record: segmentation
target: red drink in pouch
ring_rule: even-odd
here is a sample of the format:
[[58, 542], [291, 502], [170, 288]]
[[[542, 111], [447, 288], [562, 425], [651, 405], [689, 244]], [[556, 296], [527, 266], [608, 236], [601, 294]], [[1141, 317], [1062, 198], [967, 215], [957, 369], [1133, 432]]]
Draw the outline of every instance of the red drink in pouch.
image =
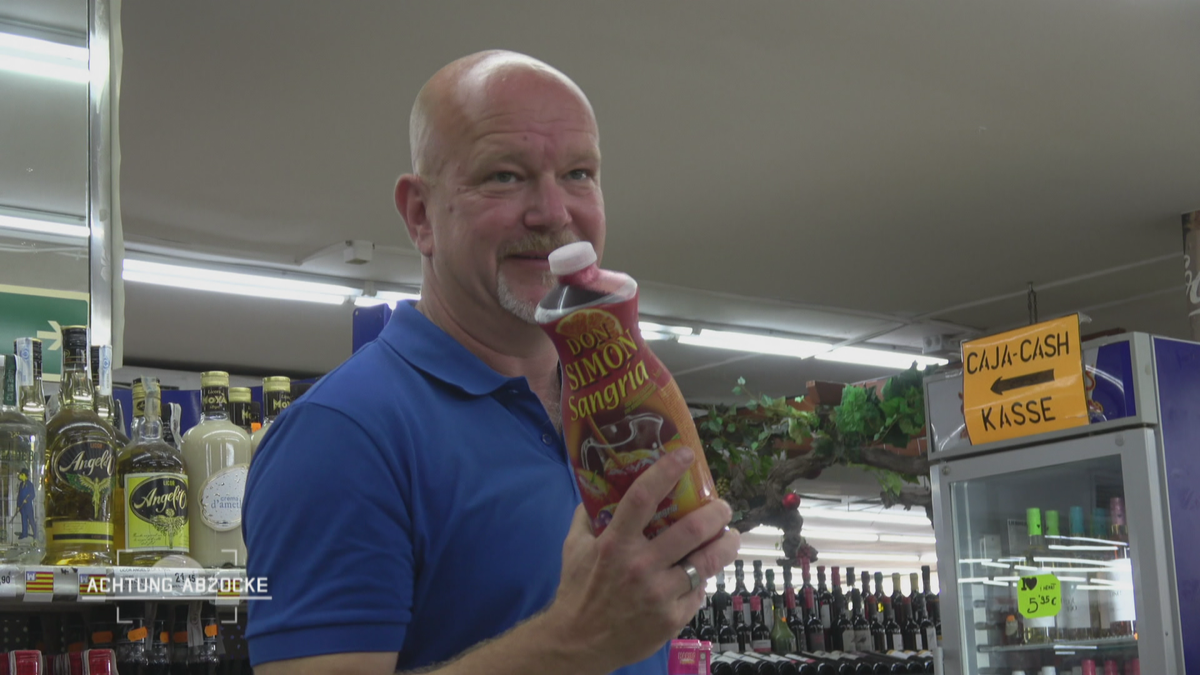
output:
[[636, 479], [658, 459], [684, 446], [695, 451], [696, 461], [659, 508], [644, 534], [652, 538], [689, 513], [718, 497], [692, 417], [674, 379], [645, 344], [638, 327], [638, 290], [636, 281], [622, 273], [598, 269], [592, 244], [580, 241], [561, 247], [549, 255], [550, 266], [559, 283], [540, 302], [534, 317], [553, 341], [559, 354], [563, 373], [561, 409], [565, 440], [579, 488], [595, 534], [599, 535], [611, 520], [620, 499]]

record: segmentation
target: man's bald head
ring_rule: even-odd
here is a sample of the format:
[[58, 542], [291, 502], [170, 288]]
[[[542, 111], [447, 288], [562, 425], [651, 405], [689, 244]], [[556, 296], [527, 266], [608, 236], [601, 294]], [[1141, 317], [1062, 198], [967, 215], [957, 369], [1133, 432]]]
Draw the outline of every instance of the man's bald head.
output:
[[448, 145], [455, 141], [454, 133], [466, 127], [472, 116], [484, 111], [489, 91], [515, 74], [530, 75], [558, 83], [578, 97], [590, 113], [591, 105], [583, 91], [568, 77], [548, 64], [523, 54], [500, 50], [491, 50], [468, 55], [448, 64], [432, 76], [418, 94], [411, 113], [409, 130], [413, 172], [432, 183], [445, 164]]

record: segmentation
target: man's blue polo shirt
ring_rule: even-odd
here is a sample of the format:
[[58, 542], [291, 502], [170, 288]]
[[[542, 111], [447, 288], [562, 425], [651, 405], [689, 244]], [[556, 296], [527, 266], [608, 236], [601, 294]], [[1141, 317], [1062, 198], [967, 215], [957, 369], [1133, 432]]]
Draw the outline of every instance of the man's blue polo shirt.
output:
[[[398, 651], [400, 671], [443, 662], [537, 613], [552, 601], [560, 577], [562, 548], [579, 496], [561, 439], [525, 378], [507, 378], [497, 373], [407, 303], [401, 303], [380, 336], [323, 379], [281, 415], [253, 459], [243, 508], [249, 577], [266, 577], [271, 600], [250, 602], [248, 636], [252, 664], [339, 652]], [[653, 658], [618, 672], [628, 675], [663, 675], [666, 671], [666, 648]]]

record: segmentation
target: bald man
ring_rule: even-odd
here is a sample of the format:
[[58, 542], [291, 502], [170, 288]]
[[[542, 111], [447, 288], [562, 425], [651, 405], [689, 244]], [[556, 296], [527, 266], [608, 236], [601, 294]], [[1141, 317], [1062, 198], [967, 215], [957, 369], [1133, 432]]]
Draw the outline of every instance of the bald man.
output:
[[665, 645], [704, 603], [704, 587], [678, 564], [686, 560], [706, 579], [735, 559], [739, 535], [726, 530], [731, 514], [724, 501], [707, 505], [650, 542], [641, 531], [694, 459], [690, 450], [675, 452], [644, 473], [625, 496], [609, 528], [599, 537], [592, 536], [560, 433], [558, 360], [552, 344], [533, 321], [533, 309], [551, 285], [546, 255], [561, 244], [586, 239], [602, 254], [605, 234], [598, 130], [590, 102], [569, 78], [542, 62], [511, 52], [483, 52], [453, 62], [434, 75], [417, 96], [410, 123], [413, 173], [399, 178], [394, 201], [422, 258], [422, 300], [399, 305], [380, 337], [322, 380], [278, 419], [251, 466], [244, 510], [250, 576], [267, 578], [272, 599], [250, 603], [249, 644], [257, 675], [379, 674], [420, 669], [441, 674], [665, 675]]

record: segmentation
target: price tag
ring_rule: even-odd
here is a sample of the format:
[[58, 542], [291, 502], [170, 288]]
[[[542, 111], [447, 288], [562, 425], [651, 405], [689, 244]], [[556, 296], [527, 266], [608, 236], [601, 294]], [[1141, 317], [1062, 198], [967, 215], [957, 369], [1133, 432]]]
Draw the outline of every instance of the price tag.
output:
[[16, 598], [23, 590], [23, 579], [21, 568], [17, 566], [8, 565], [0, 566], [0, 598]]
[[1061, 587], [1058, 578], [1050, 573], [1036, 576], [1021, 577], [1018, 588], [1018, 600], [1020, 612], [1025, 618], [1039, 618], [1056, 616], [1061, 611]]

